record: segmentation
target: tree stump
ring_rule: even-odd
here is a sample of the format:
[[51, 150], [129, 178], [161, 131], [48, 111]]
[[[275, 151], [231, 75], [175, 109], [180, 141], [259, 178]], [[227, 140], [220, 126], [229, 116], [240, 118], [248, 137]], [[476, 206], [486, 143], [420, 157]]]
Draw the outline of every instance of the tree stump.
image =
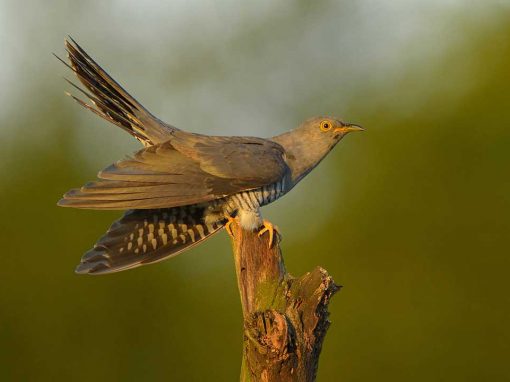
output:
[[242, 304], [244, 328], [243, 355], [240, 378], [242, 382], [299, 381], [314, 381], [316, 377], [320, 352], [325, 335], [329, 325], [327, 307], [331, 297], [339, 288], [325, 270], [319, 267], [296, 279], [286, 272], [279, 244], [280, 238], [275, 234], [273, 246], [268, 249], [268, 232], [259, 237], [256, 232], [244, 231], [236, 222], [231, 226], [233, 233], [233, 250], [239, 290]]

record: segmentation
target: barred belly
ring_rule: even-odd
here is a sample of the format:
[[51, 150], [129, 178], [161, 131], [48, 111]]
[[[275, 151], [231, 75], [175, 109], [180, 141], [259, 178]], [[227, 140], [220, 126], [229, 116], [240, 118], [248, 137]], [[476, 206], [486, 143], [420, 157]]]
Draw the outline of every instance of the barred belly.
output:
[[227, 214], [232, 215], [236, 213], [240, 220], [240, 225], [247, 229], [257, 229], [262, 223], [262, 219], [260, 213], [260, 207], [264, 206], [276, 200], [285, 194], [284, 187], [284, 180], [282, 179], [276, 183], [257, 189], [242, 192], [229, 196], [226, 200], [224, 206], [224, 212]]

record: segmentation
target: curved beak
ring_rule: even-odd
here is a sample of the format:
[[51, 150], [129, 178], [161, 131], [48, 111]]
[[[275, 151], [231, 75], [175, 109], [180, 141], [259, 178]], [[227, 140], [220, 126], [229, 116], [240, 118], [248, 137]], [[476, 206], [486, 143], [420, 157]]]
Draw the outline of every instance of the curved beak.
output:
[[335, 132], [344, 134], [355, 131], [364, 131], [365, 129], [360, 126], [353, 124], [348, 124], [339, 128], [335, 128]]

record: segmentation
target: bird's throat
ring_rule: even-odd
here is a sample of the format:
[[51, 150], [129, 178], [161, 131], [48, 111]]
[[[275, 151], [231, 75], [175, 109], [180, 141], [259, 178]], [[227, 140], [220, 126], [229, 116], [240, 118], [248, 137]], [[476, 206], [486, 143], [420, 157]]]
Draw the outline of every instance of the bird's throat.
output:
[[322, 147], [321, 142], [311, 142], [308, 140], [299, 139], [292, 131], [275, 137], [271, 139], [280, 144], [285, 150], [285, 160], [291, 170], [292, 186], [296, 185], [300, 180], [316, 167], [332, 148], [333, 147]]

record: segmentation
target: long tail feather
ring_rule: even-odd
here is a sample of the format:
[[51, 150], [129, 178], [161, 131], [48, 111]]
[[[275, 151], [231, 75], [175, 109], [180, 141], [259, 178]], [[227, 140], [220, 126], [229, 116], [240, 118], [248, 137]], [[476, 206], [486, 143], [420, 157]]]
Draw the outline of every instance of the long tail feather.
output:
[[222, 220], [212, 223], [204, 221], [206, 205], [193, 205], [166, 209], [150, 210], [130, 210], [120, 219], [113, 223], [105, 235], [101, 237], [92, 249], [85, 253], [76, 269], [77, 274], [103, 274], [121, 271], [160, 261], [178, 254], [198, 244], [223, 228], [224, 224]]

